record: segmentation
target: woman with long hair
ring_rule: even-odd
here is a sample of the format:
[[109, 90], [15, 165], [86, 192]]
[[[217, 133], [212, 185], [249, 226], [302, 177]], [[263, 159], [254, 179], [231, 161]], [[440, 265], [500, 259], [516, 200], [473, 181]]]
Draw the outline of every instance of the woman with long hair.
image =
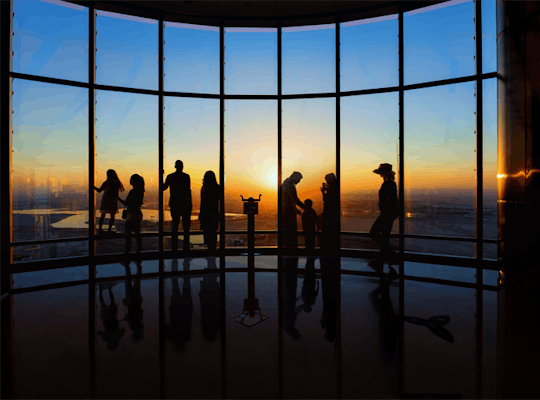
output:
[[100, 209], [101, 215], [99, 223], [99, 235], [103, 234], [103, 225], [106, 214], [110, 214], [110, 220], [108, 228], [108, 233], [112, 232], [112, 228], [115, 219], [115, 215], [118, 211], [117, 201], [119, 192], [124, 191], [124, 187], [118, 177], [117, 173], [112, 169], [107, 170], [107, 180], [98, 188], [94, 186], [94, 189], [99, 193], [104, 192], [101, 202]]
[[380, 214], [374, 223], [370, 231], [370, 236], [380, 247], [382, 254], [391, 254], [392, 252], [389, 241], [394, 220], [398, 217], [399, 213], [397, 193], [397, 186], [395, 182], [395, 173], [392, 169], [392, 164], [383, 163], [373, 172], [380, 175], [384, 180], [379, 193], [379, 202]]
[[140, 253], [142, 249], [142, 241], [140, 235], [140, 228], [143, 215], [141, 209], [143, 202], [145, 187], [144, 179], [139, 174], [133, 174], [130, 179], [130, 184], [134, 187], [130, 191], [125, 201], [118, 197], [118, 200], [127, 207], [127, 216], [125, 224], [125, 232], [126, 236], [125, 247], [125, 254], [130, 253], [132, 232], [135, 234], [137, 249], [136, 253]]
[[201, 190], [201, 201], [199, 217], [201, 228], [203, 230], [204, 242], [208, 247], [208, 251], [215, 251], [217, 240], [217, 231], [219, 223], [219, 204], [221, 196], [221, 190], [220, 186], [217, 182], [215, 174], [213, 171], [207, 171], [204, 176], [203, 183]]

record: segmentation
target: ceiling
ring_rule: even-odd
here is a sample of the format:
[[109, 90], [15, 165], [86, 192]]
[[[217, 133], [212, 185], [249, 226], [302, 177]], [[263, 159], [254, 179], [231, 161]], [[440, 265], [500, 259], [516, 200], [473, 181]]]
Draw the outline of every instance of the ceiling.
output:
[[435, 1], [375, 1], [371, 0], [361, 1], [262, 1], [258, 0], [228, 1], [207, 1], [203, 0], [173, 1], [116, 1], [69, 1], [73, 3], [86, 6], [94, 4], [97, 9], [156, 19], [162, 17], [166, 21], [218, 26], [222, 25], [230, 27], [268, 27], [312, 25], [349, 21], [395, 14], [400, 10], [407, 11], [442, 2], [441, 0]]

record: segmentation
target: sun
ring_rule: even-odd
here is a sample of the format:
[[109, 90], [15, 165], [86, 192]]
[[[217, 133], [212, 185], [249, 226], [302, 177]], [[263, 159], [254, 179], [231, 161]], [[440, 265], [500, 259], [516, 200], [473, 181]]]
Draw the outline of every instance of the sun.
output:
[[268, 186], [272, 188], [276, 187], [278, 183], [278, 175], [277, 166], [270, 166], [266, 171], [266, 175], [265, 177], [267, 185]]

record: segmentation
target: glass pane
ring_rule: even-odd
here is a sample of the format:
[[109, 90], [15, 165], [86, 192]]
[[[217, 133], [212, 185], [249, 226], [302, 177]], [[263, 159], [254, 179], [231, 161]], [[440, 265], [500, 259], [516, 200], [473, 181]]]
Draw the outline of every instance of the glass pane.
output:
[[[296, 186], [297, 195], [302, 204], [308, 199], [312, 201], [312, 207], [318, 216], [319, 229], [322, 229], [323, 205], [323, 199], [321, 191], [323, 184], [327, 184], [325, 178], [328, 174], [335, 173], [335, 152], [336, 148], [335, 121], [335, 98], [321, 99], [283, 100], [282, 166], [283, 170], [283, 181], [289, 178], [296, 171], [302, 173], [302, 179]], [[287, 221], [287, 216], [283, 215], [284, 228], [289, 225], [290, 230], [294, 230], [294, 221]], [[296, 226], [298, 231], [302, 231], [302, 221], [300, 215], [296, 216]], [[295, 209], [302, 211], [299, 206]]]
[[273, 28], [225, 28], [225, 94], [259, 94], [273, 95], [277, 94], [277, 29]]
[[190, 92], [195, 93], [209, 93], [218, 94], [220, 90], [219, 79], [219, 28], [196, 25], [166, 22], [164, 30], [165, 43], [164, 48], [165, 57], [164, 64], [164, 83], [166, 91]]
[[[386, 93], [369, 95], [344, 97], [341, 101], [341, 230], [368, 232], [380, 213], [378, 192], [383, 182], [381, 176], [372, 172], [382, 163], [388, 163], [392, 165], [395, 172], [395, 182], [399, 183], [398, 167], [399, 131], [399, 116], [398, 93]], [[392, 232], [397, 233], [400, 227], [397, 218], [394, 222]]]
[[341, 43], [340, 47], [341, 55], [341, 90], [346, 91], [394, 86], [398, 85], [399, 62], [398, 57], [398, 15], [388, 16], [344, 23], [340, 32]]
[[450, 241], [444, 240], [423, 239], [411, 238], [405, 238], [405, 252], [431, 254], [456, 256], [474, 258], [475, 256], [475, 243], [473, 242]]
[[482, 53], [483, 57], [482, 61], [483, 65], [483, 73], [495, 72], [497, 69], [497, 45], [496, 38], [497, 40], [496, 27], [496, 1], [481, 1], [482, 23]]
[[[138, 174], [145, 180], [145, 190], [142, 208], [143, 218], [141, 225], [141, 232], [158, 232], [158, 114], [158, 98], [154, 96], [104, 91], [97, 91], [96, 118], [96, 175], [95, 179], [96, 187], [100, 189], [107, 179], [107, 172], [110, 168], [115, 171], [125, 190], [118, 193], [119, 197], [125, 200], [132, 187], [129, 180], [133, 174]], [[97, 193], [96, 208], [96, 224], [99, 229], [100, 215], [107, 217], [103, 225], [103, 231], [110, 229], [110, 214], [100, 211], [116, 211], [113, 231], [125, 233], [125, 221], [121, 217], [121, 212], [124, 207], [121, 203], [102, 201], [106, 192]], [[116, 251], [111, 248], [111, 252], [123, 252], [122, 240], [117, 240], [115, 245]], [[144, 244], [146, 239], [143, 239], [143, 250], [150, 250]], [[133, 252], [136, 248], [135, 242], [132, 246]]]
[[[82, 241], [52, 243], [32, 245], [18, 246], [13, 248], [13, 259], [14, 263], [31, 261], [44, 260], [59, 258], [67, 258], [81, 256], [88, 256], [88, 243], [87, 239]], [[47, 220], [47, 215], [40, 215], [35, 217], [35, 224], [37, 228], [42, 230]], [[85, 213], [85, 221], [87, 221], [87, 210]], [[88, 278], [88, 273], [85, 279]]]
[[23, 73], [77, 81], [88, 82], [88, 8], [60, 1], [33, 1], [13, 0], [13, 17], [13, 71]]
[[96, 83], [100, 84], [145, 89], [158, 89], [158, 22], [153, 20], [98, 10], [96, 20], [96, 67]]
[[404, 79], [406, 85], [436, 80], [456, 78], [475, 74], [475, 43], [474, 39], [475, 33], [474, 17], [475, 13], [473, 1], [454, 0], [436, 5], [404, 13]]
[[484, 239], [497, 239], [497, 80], [495, 78], [483, 81], [483, 186], [484, 192], [483, 199]]
[[255, 230], [277, 230], [277, 188], [278, 184], [277, 167], [277, 101], [271, 100], [257, 100], [253, 101], [237, 100], [227, 100], [226, 104], [225, 123], [226, 127], [225, 160], [226, 183], [225, 188], [226, 230], [247, 230], [247, 219], [243, 212], [242, 195], [246, 199], [250, 197], [257, 199], [259, 194], [263, 194], [258, 205], [258, 213], [255, 217]]
[[13, 241], [37, 240], [72, 237], [83, 237], [88, 235], [88, 93], [86, 89], [15, 79], [13, 83], [13, 140], [12, 144], [13, 192]]
[[309, 26], [289, 28], [283, 28], [282, 43], [282, 58], [283, 94], [323, 93], [324, 92], [335, 92], [335, 24]]
[[[178, 98], [165, 97], [165, 125], [164, 136], [165, 140], [164, 161], [165, 180], [168, 175], [176, 172], [175, 164], [177, 160], [183, 161], [183, 172], [190, 176], [191, 187], [192, 209], [190, 227], [191, 231], [201, 230], [198, 218], [201, 201], [201, 190], [204, 176], [207, 171], [213, 171], [219, 184], [220, 120], [220, 100], [212, 99]], [[170, 232], [172, 219], [169, 205], [170, 195], [170, 188], [164, 191], [164, 210], [165, 232]], [[190, 236], [190, 242], [198, 247], [204, 243], [203, 236]], [[165, 249], [170, 249], [169, 239], [167, 236]], [[183, 232], [182, 221], [178, 231]]]
[[475, 237], [475, 171], [476, 159], [475, 114], [475, 97], [474, 82], [456, 84], [409, 91], [405, 92], [405, 233], [467, 237]]

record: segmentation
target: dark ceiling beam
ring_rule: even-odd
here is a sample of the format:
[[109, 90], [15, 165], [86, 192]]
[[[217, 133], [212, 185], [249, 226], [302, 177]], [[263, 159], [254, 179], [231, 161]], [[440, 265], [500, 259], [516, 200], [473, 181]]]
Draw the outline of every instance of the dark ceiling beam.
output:
[[[195, 0], [191, 2], [181, 1], [99, 1], [94, 2], [96, 9], [147, 18], [156, 19], [162, 16], [165, 21], [217, 26], [223, 21], [229, 27], [278, 27], [281, 23], [281, 27], [335, 23], [338, 18], [340, 22], [345, 22], [394, 14], [398, 14], [398, 4], [405, 12], [443, 2], [439, 0], [433, 1], [378, 1], [374, 0], [364, 1], [249, 1], [245, 2], [231, 1], [199, 1]], [[89, 7], [91, 2], [74, 0], [68, 2]]]

